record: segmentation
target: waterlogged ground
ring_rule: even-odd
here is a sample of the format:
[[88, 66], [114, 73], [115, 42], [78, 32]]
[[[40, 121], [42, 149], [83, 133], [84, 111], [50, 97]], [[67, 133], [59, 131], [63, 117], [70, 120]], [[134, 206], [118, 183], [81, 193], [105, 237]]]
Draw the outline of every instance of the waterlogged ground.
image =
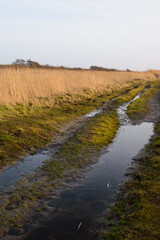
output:
[[[131, 168], [127, 169], [127, 176], [129, 176], [129, 181], [127, 181], [122, 185], [119, 193], [117, 197], [117, 202], [109, 209], [105, 213], [102, 219], [102, 222], [100, 234], [100, 239], [115, 239], [122, 240], [126, 239], [131, 240], [135, 239], [142, 240], [158, 240], [160, 236], [160, 227], [159, 229], [160, 221], [159, 194], [160, 190], [160, 176], [159, 178], [160, 156], [159, 146], [160, 138], [160, 91], [158, 91], [156, 95], [152, 98], [148, 105], [142, 103], [146, 97], [146, 93], [142, 99], [138, 99], [137, 102], [133, 102], [130, 113], [134, 113], [134, 123], [138, 123], [137, 124], [146, 120], [155, 122], [154, 134], [146, 148], [141, 151], [135, 158]], [[146, 110], [144, 107], [145, 106], [151, 110], [146, 115], [141, 113]]]
[[[153, 133], [153, 123], [143, 123], [139, 125], [131, 125], [126, 113], [127, 107], [130, 103], [127, 103], [118, 109], [118, 112], [121, 125], [112, 144], [110, 144], [108, 148], [103, 150], [104, 152], [100, 158], [98, 163], [93, 165], [91, 170], [85, 174], [85, 179], [81, 180], [76, 187], [74, 183], [71, 189], [66, 189], [59, 195], [58, 199], [54, 199], [47, 202], [49, 206], [54, 208], [54, 212], [50, 215], [49, 219], [42, 218], [39, 223], [40, 225], [37, 229], [33, 230], [27, 239], [91, 239], [95, 239], [96, 235], [95, 229], [98, 229], [98, 222], [95, 220], [100, 217], [103, 212], [115, 201], [116, 194], [115, 194], [124, 177], [126, 169], [130, 166], [132, 159], [148, 142]], [[138, 95], [135, 99], [137, 99]]]
[[[107, 147], [102, 148], [101, 155], [97, 155], [95, 159], [99, 158], [98, 162], [87, 169], [85, 168], [82, 172], [82, 178], [78, 180], [77, 177], [73, 178], [71, 176], [72, 182], [64, 183], [60, 190], [45, 197], [32, 216], [21, 225], [10, 228], [9, 234], [3, 235], [2, 239], [63, 239], [95, 239], [96, 235], [96, 229], [98, 229], [99, 223], [97, 220], [101, 216], [105, 209], [109, 207], [116, 199], [116, 192], [122, 182], [126, 170], [132, 162], [132, 158], [147, 144], [153, 132], [154, 124], [151, 122], [144, 122], [138, 125], [132, 125], [126, 114], [126, 112], [129, 102], [118, 109], [119, 118], [121, 125], [113, 142]], [[35, 170], [36, 166], [40, 165], [47, 159], [51, 157], [51, 152], [54, 153], [58, 145], [51, 147], [52, 151], [48, 151], [48, 149], [43, 150], [37, 154], [26, 158], [24, 162], [21, 162], [16, 166], [7, 170], [7, 171], [0, 175], [0, 180], [2, 183], [1, 191], [6, 191], [6, 187], [12, 186], [19, 176], [27, 174], [31, 171]], [[153, 121], [159, 118], [157, 109], [153, 103], [157, 104], [156, 100], [151, 103], [152, 113], [152, 119], [148, 116], [147, 121]], [[103, 110], [96, 110], [86, 115], [83, 118], [91, 118], [100, 113]], [[32, 162], [33, 162], [32, 168], [30, 167]], [[65, 138], [64, 136], [61, 145]], [[36, 163], [32, 160], [37, 160]]]
[[93, 165], [93, 169], [86, 174], [84, 179], [79, 182], [77, 187], [74, 183], [71, 190], [65, 189], [56, 200], [54, 199], [47, 202], [48, 205], [55, 210], [50, 215], [49, 219], [42, 218], [37, 229], [33, 230], [27, 239], [95, 239], [97, 225], [96, 218], [100, 217], [104, 210], [110, 206], [115, 200], [115, 193], [123, 179], [126, 168], [132, 163], [132, 159], [149, 140], [153, 132], [153, 123], [143, 123], [140, 125], [133, 126], [131, 125], [121, 126], [118, 131], [113, 143], [108, 147], [107, 152], [100, 157], [98, 164]]
[[32, 155], [28, 156], [21, 161], [13, 167], [8, 168], [8, 169], [0, 174], [0, 191], [2, 191], [9, 187], [16, 184], [16, 183], [19, 179], [24, 177], [28, 174], [34, 173], [37, 168], [43, 165], [44, 161], [50, 158], [50, 156], [48, 156], [46, 152], [42, 151], [43, 152]]

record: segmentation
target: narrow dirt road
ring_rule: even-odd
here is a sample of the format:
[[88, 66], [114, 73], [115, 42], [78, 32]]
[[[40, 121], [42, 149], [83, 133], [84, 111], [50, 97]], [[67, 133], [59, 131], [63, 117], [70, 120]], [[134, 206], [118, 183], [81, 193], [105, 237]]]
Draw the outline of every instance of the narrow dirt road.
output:
[[[124, 175], [126, 169], [131, 163], [132, 159], [144, 145], [148, 142], [150, 137], [153, 132], [153, 125], [148, 123], [156, 123], [160, 118], [160, 91], [151, 99], [150, 104], [150, 110], [148, 114], [140, 119], [137, 115], [137, 119], [132, 122], [137, 125], [146, 121], [149, 125], [141, 125], [141, 127], [128, 126], [124, 126], [118, 135], [115, 142], [119, 142], [116, 151], [111, 158], [115, 158], [115, 155], [122, 159], [126, 159], [121, 166], [119, 164], [117, 170], [117, 160], [110, 162], [110, 158], [106, 161], [106, 154], [108, 154], [108, 148], [103, 148], [100, 153], [95, 152], [95, 156], [89, 162], [88, 166], [84, 168], [68, 171], [61, 179], [57, 179], [52, 186], [48, 192], [45, 192], [45, 197], [37, 199], [37, 201], [34, 205], [35, 210], [32, 212], [25, 213], [25, 220], [20, 226], [16, 226], [10, 229], [9, 233], [2, 236], [2, 240], [27, 239], [40, 239], [46, 240], [51, 239], [61, 240], [72, 239], [95, 239], [97, 224], [94, 220], [101, 215], [105, 208], [115, 201], [115, 193]], [[84, 126], [90, 118], [90, 116], [85, 116], [76, 121], [64, 126], [51, 144], [40, 151], [39, 154], [46, 155], [50, 157], [56, 155], [61, 149], [66, 141], [74, 136], [77, 131], [83, 131]], [[123, 148], [122, 139], [126, 137], [124, 133], [130, 132], [129, 127], [131, 128], [130, 136], [123, 143], [132, 145], [136, 143], [129, 140], [133, 139], [133, 133], [137, 132], [140, 136], [145, 132], [144, 142], [142, 140], [142, 145], [138, 142], [137, 147], [130, 157], [126, 156], [121, 156], [119, 150]], [[116, 105], [116, 100], [112, 100], [106, 102], [102, 108], [102, 112], [114, 109]], [[32, 182], [41, 182], [45, 179], [38, 172], [33, 178], [31, 175], [26, 187]], [[1, 196], [3, 200], [10, 190], [6, 191]], [[14, 204], [8, 207], [8, 211], [15, 207]], [[110, 172], [110, 178], [103, 178], [107, 173], [108, 177]], [[116, 166], [117, 171], [113, 172], [112, 169]], [[97, 173], [100, 177], [100, 181], [97, 180]], [[94, 119], [94, 113], [90, 115]], [[114, 145], [114, 142], [110, 148], [112, 149]], [[104, 190], [100, 190], [102, 185]], [[93, 217], [88, 217], [90, 213]], [[99, 157], [103, 155], [103, 159]], [[87, 195], [89, 191], [91, 195]], [[64, 229], [62, 233], [62, 225]], [[98, 163], [92, 164], [98, 161]], [[66, 230], [66, 236], [64, 233]]]

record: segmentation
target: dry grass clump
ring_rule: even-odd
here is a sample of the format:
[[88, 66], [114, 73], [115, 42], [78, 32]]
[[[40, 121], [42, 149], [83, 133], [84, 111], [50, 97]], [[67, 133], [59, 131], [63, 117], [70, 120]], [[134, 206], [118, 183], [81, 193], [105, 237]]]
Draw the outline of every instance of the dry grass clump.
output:
[[122, 87], [126, 87], [131, 81], [139, 79], [144, 80], [150, 80], [155, 78], [155, 73], [151, 71], [145, 72], [119, 72], [121, 71], [114, 72], [92, 71], [82, 70], [84, 71], [75, 71], [51, 69], [25, 68], [16, 68], [0, 68], [0, 104], [8, 104], [25, 103], [32, 102], [37, 103], [41, 99], [49, 99], [55, 95], [66, 94], [85, 94], [85, 90], [88, 89], [92, 92], [96, 92], [104, 90], [111, 91]]

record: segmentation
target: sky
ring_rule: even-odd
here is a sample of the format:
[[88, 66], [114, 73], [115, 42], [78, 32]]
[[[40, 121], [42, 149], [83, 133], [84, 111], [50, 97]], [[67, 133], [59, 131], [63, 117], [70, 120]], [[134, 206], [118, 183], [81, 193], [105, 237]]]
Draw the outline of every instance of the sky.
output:
[[9, 64], [18, 59], [30, 59], [41, 64], [47, 64], [56, 66], [77, 67], [88, 68], [93, 65], [109, 68], [137, 70], [142, 71], [150, 69], [160, 69], [160, 0], [0, 0], [0, 64]]

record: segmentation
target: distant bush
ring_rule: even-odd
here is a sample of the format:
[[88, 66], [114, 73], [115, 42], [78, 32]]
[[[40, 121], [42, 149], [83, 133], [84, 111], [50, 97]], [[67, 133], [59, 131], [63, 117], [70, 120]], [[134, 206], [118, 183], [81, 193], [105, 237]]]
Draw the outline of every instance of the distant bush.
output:
[[22, 59], [17, 59], [11, 64], [16, 65], [25, 66], [26, 65], [26, 61]]
[[92, 66], [91, 65], [90, 70], [103, 71], [118, 71], [116, 69], [112, 68], [111, 69], [97, 66]]
[[29, 59], [29, 60], [20, 59], [16, 59], [12, 64], [12, 65], [19, 66], [24, 66], [34, 68], [38, 68], [42, 66], [37, 62], [33, 61]]

